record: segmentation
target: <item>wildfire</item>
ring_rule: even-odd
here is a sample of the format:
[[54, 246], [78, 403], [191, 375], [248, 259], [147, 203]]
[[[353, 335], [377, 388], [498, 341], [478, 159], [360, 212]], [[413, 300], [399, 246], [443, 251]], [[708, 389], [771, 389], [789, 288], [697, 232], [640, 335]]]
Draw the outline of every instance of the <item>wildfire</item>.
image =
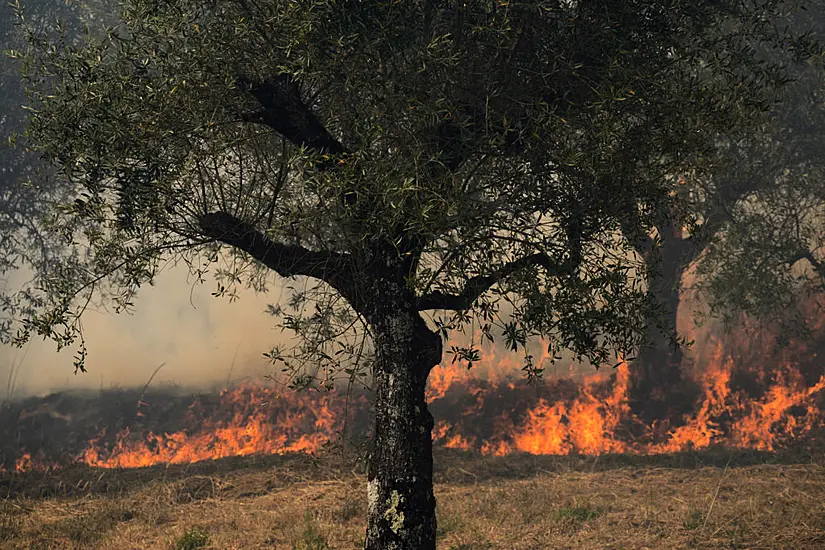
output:
[[[37, 471], [46, 471], [58, 468], [59, 465], [47, 461], [43, 461], [33, 458], [31, 454], [27, 452], [23, 452], [15, 461], [12, 470], [16, 473], [21, 473], [34, 470]], [[7, 469], [0, 465], [0, 473], [8, 473]]]
[[[803, 436], [822, 425], [825, 418], [814, 397], [825, 388], [825, 374], [813, 386], [806, 386], [802, 375], [789, 364], [776, 369], [774, 378], [761, 397], [754, 398], [732, 388], [733, 360], [723, 357], [719, 348], [702, 379], [702, 397], [696, 412], [681, 419], [682, 424], [668, 431], [664, 441], [656, 441], [655, 431], [649, 425], [641, 438], [622, 438], [622, 427], [638, 426], [641, 422], [632, 413], [628, 404], [629, 368], [624, 362], [617, 369], [611, 393], [601, 398], [599, 392], [604, 386], [604, 377], [586, 377], [575, 399], [551, 403], [542, 398], [519, 418], [507, 420], [507, 429], [497, 431], [487, 440], [477, 444], [475, 439], [461, 436], [461, 428], [442, 421], [437, 427], [434, 438], [445, 447], [479, 451], [484, 454], [500, 456], [519, 451], [534, 454], [564, 455], [574, 453], [586, 455], [614, 453], [658, 454], [703, 449], [714, 445], [770, 451], [775, 450], [777, 444]], [[804, 414], [794, 413], [804, 407]]]
[[[825, 374], [817, 377], [789, 359], [769, 369], [748, 367], [717, 343], [703, 362], [698, 379], [702, 392], [691, 413], [659, 426], [647, 426], [634, 416], [629, 405], [629, 366], [625, 363], [586, 377], [548, 376], [538, 384], [527, 385], [515, 361], [488, 353], [471, 371], [461, 364], [445, 363], [434, 368], [427, 391], [427, 400], [438, 421], [432, 434], [435, 445], [499, 456], [512, 453], [600, 455], [606, 453], [657, 454], [702, 449], [715, 445], [771, 451], [798, 438], [812, 435], [825, 419], [822, 408]], [[130, 468], [190, 462], [255, 454], [313, 453], [340, 436], [352, 410], [368, 411], [367, 395], [351, 396], [342, 392], [308, 393], [281, 392], [262, 386], [247, 386], [223, 392], [211, 403], [193, 402], [185, 414], [184, 428], [166, 433], [140, 433], [125, 428], [113, 438], [101, 435], [76, 457], [78, 462], [101, 468]], [[32, 469], [38, 463], [28, 454], [22, 454], [14, 467], [17, 472]], [[142, 422], [152, 420], [152, 408], [141, 408]]]
[[163, 464], [189, 463], [204, 460], [255, 454], [281, 454], [301, 452], [316, 452], [341, 429], [344, 415], [343, 407], [332, 393], [317, 397], [306, 394], [279, 395], [274, 389], [257, 386], [247, 386], [236, 390], [222, 392], [220, 414], [228, 416], [228, 420], [217, 420], [205, 415], [197, 406], [190, 407], [190, 419], [197, 428], [188, 433], [183, 431], [169, 434], [149, 434], [135, 439], [128, 428], [119, 433], [113, 448], [105, 449], [101, 439], [93, 441], [80, 457], [80, 461], [91, 466], [109, 468], [132, 468]]

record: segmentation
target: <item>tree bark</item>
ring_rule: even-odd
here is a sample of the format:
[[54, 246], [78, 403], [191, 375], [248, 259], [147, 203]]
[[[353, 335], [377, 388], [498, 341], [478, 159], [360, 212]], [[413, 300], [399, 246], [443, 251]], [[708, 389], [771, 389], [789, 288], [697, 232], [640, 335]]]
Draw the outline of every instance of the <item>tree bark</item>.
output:
[[681, 348], [674, 345], [673, 339], [677, 333], [677, 316], [680, 299], [679, 291], [662, 288], [674, 283], [679, 284], [672, 273], [669, 277], [660, 277], [656, 283], [660, 288], [649, 293], [649, 297], [665, 308], [659, 323], [649, 326], [646, 336], [649, 344], [642, 349], [634, 361], [632, 367], [630, 404], [635, 413], [646, 420], [652, 420], [664, 418], [673, 413], [672, 406], [676, 404], [673, 399], [679, 392], [683, 382], [681, 366], [683, 356]]
[[684, 376], [682, 368], [683, 352], [676, 344], [678, 311], [681, 299], [681, 280], [685, 271], [695, 258], [697, 251], [690, 241], [683, 238], [680, 231], [672, 227], [660, 228], [661, 244], [655, 257], [651, 254], [648, 258], [650, 267], [655, 269], [648, 291], [649, 299], [664, 308], [663, 315], [648, 327], [647, 334], [648, 345], [641, 350], [631, 366], [631, 381], [630, 402], [632, 410], [641, 418], [649, 422], [679, 416], [690, 408], [696, 395], [695, 385]]
[[373, 380], [375, 399], [375, 429], [368, 473], [368, 523], [365, 550], [434, 550], [436, 535], [435, 501], [432, 484], [433, 480], [432, 437], [433, 420], [425, 400], [425, 386], [430, 370], [441, 361], [442, 345], [440, 336], [429, 329], [415, 307], [415, 301], [401, 288], [377, 289], [368, 319], [373, 331], [376, 357], [373, 369]]

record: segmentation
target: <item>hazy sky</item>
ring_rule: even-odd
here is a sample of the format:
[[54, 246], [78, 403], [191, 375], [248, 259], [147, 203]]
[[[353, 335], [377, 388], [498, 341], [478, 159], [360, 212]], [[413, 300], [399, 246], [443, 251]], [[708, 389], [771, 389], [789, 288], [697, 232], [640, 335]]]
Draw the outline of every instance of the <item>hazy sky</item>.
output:
[[88, 348], [87, 373], [74, 375], [72, 360], [74, 348], [56, 353], [54, 343], [34, 339], [27, 349], [0, 348], [0, 373], [3, 377], [1, 391], [5, 395], [9, 365], [21, 361], [17, 385], [18, 393], [40, 393], [66, 388], [97, 388], [115, 385], [144, 385], [158, 364], [165, 362], [152, 384], [170, 382], [185, 385], [206, 385], [226, 381], [235, 355], [232, 379], [237, 380], [248, 375], [259, 376], [269, 371], [263, 353], [284, 338], [271, 316], [265, 313], [266, 304], [277, 301], [281, 287], [273, 287], [267, 296], [249, 292], [233, 304], [226, 298], [213, 298], [214, 283], [190, 288], [185, 267], [160, 274], [156, 286], [143, 288], [135, 302], [135, 313], [118, 315], [100, 311], [87, 311], [83, 323]]

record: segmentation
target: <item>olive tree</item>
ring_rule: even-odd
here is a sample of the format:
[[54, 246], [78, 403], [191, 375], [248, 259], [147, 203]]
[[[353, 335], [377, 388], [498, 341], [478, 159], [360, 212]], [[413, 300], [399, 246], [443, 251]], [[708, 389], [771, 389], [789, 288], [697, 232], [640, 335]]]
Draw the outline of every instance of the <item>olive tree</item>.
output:
[[[702, 170], [690, 170], [671, 180], [675, 208], [653, 221], [654, 232], [633, 238], [634, 249], [647, 265], [649, 299], [660, 308], [658, 317], [648, 326], [648, 343], [632, 363], [631, 407], [648, 420], [671, 417], [691, 404], [696, 390], [682, 368], [684, 338], [677, 333], [677, 316], [683, 295], [682, 279], [693, 268], [691, 289], [700, 300], [697, 321], [708, 315], [723, 318], [728, 329], [738, 324], [738, 314], [745, 311], [763, 318], [794, 310], [798, 293], [790, 292], [794, 269], [816, 256], [805, 252], [819, 247], [813, 237], [819, 230], [810, 227], [800, 233], [799, 227], [810, 226], [822, 186], [815, 183], [822, 176], [821, 155], [824, 117], [821, 102], [823, 70], [821, 55], [812, 55], [787, 66], [788, 83], [782, 87], [770, 111], [746, 124], [733, 124], [714, 138], [715, 148]], [[823, 3], [807, 2], [803, 9], [789, 14], [785, 22], [794, 32], [805, 33], [813, 44], [823, 41]], [[752, 54], [768, 60], [778, 52], [755, 47]], [[762, 254], [770, 255], [780, 251], [781, 258], [756, 258]], [[703, 311], [701, 302], [709, 302], [710, 311]]]
[[[634, 248], [647, 265], [648, 297], [656, 312], [647, 329], [647, 341], [631, 365], [631, 405], [635, 412], [648, 420], [677, 417], [693, 404], [697, 389], [683, 370], [684, 337], [677, 331], [677, 317], [683, 297], [683, 277], [693, 268], [693, 281], [690, 288], [700, 300], [709, 300], [713, 317], [724, 317], [729, 328], [735, 325], [734, 308], [722, 304], [736, 299], [737, 292], [732, 285], [722, 284], [722, 278], [733, 274], [738, 287], [756, 289], [758, 276], [735, 267], [744, 256], [732, 252], [730, 245], [743, 232], [764, 239], [767, 246], [780, 249], [788, 245], [775, 240], [776, 233], [788, 229], [787, 220], [780, 216], [757, 223], [750, 213], [756, 204], [769, 203], [770, 210], [794, 205], [795, 210], [805, 209], [811, 195], [801, 191], [798, 179], [780, 175], [794, 165], [787, 138], [802, 141], [802, 135], [787, 133], [783, 139], [777, 135], [777, 118], [784, 109], [783, 105], [771, 111], [771, 117], [752, 125], [743, 125], [717, 137], [715, 158], [705, 170], [689, 172], [673, 179], [674, 209], [653, 222], [654, 232], [633, 238]], [[692, 312], [700, 323], [707, 313], [700, 308]], [[792, 249], [795, 256], [791, 263], [801, 259], [797, 246]], [[807, 77], [788, 86], [794, 91]], [[735, 247], [742, 248], [746, 242], [740, 239]], [[786, 299], [782, 309], [790, 305]], [[723, 241], [729, 246], [719, 247]]]
[[825, 71], [820, 63], [809, 65], [800, 79], [790, 86], [780, 107], [776, 109], [769, 124], [761, 132], [746, 134], [727, 146], [728, 160], [718, 177], [727, 182], [749, 182], [755, 189], [743, 200], [731, 205], [724, 213], [727, 220], [724, 230], [713, 236], [696, 265], [697, 287], [707, 299], [710, 314], [723, 320], [728, 327], [734, 326], [742, 314], [777, 326], [785, 335], [806, 336], [810, 321], [819, 321], [812, 309], [800, 309], [801, 301], [816, 306], [825, 287], [825, 189], [822, 184], [825, 170], [821, 155], [825, 149]]
[[[434, 549], [436, 524], [432, 479], [432, 419], [424, 397], [428, 373], [442, 360], [444, 336], [468, 326], [523, 352], [528, 376], [541, 373], [527, 350], [535, 337], [549, 342], [551, 356], [565, 349], [600, 366], [639, 347], [652, 312], [645, 288], [645, 268], [632, 247], [673, 204], [669, 182], [674, 175], [701, 168], [714, 152], [713, 137], [766, 111], [785, 70], [750, 54], [754, 45], [804, 55], [803, 48], [777, 25], [786, 2], [437, 1], [303, 0], [130, 0], [124, 4], [121, 24], [78, 46], [56, 30], [31, 34], [24, 56], [31, 103], [26, 143], [54, 164], [72, 197], [56, 205], [44, 223], [64, 246], [61, 258], [41, 265], [35, 283], [17, 295], [18, 343], [37, 333], [67, 346], [81, 337], [79, 319], [91, 299], [129, 308], [136, 292], [170, 262], [184, 262], [201, 281], [214, 274], [220, 295], [246, 283], [261, 291], [277, 276], [315, 282], [282, 305], [316, 304], [306, 316], [272, 307], [305, 342], [296, 350], [317, 361], [351, 370], [341, 358], [362, 348], [340, 344], [354, 330], [368, 338], [375, 422], [369, 469], [367, 549]], [[462, 359], [474, 360], [474, 346], [452, 350]]]
[[[63, 0], [33, 0], [27, 3], [24, 20], [18, 17], [20, 5], [12, 2], [0, 4], [0, 251], [0, 271], [4, 276], [1, 283], [8, 288], [12, 280], [28, 277], [28, 270], [35, 264], [42, 264], [47, 257], [59, 253], [60, 244], [51, 240], [42, 222], [55, 201], [65, 200], [69, 195], [65, 187], [54, 178], [44, 179], [37, 177], [38, 173], [51, 170], [34, 151], [24, 147], [15, 147], [15, 136], [24, 130], [27, 116], [25, 86], [20, 70], [22, 61], [16, 53], [27, 44], [24, 29], [43, 29], [63, 20], [71, 30], [66, 39], [77, 39], [82, 35], [82, 24], [99, 20], [112, 12], [106, 0], [67, 1]], [[7, 292], [0, 299], [3, 312], [0, 316], [0, 342], [7, 345], [13, 317], [9, 314], [20, 302]]]
[[[774, 325], [783, 337], [809, 335], [810, 323], [817, 322], [825, 280], [825, 197], [823, 152], [825, 148], [825, 68], [819, 55], [799, 66], [797, 78], [782, 89], [781, 98], [762, 125], [735, 134], [723, 143], [724, 159], [710, 177], [697, 181], [702, 196], [712, 196], [707, 190], [711, 186], [744, 191], [737, 200], [716, 200], [716, 215], [699, 232], [705, 236], [703, 252], [696, 263], [697, 289], [707, 301], [711, 315], [722, 319], [727, 327], [735, 326], [743, 315]], [[795, 22], [797, 28], [805, 27], [820, 43], [825, 37], [821, 2], [811, 2], [801, 20]]]

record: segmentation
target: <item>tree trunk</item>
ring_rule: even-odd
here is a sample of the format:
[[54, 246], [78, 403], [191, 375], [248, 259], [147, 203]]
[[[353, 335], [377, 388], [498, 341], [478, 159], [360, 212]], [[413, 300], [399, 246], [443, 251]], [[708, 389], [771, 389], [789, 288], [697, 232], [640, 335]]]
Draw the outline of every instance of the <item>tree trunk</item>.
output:
[[365, 550], [434, 550], [436, 534], [435, 500], [433, 490], [432, 430], [434, 422], [425, 402], [425, 386], [429, 372], [442, 358], [442, 345], [440, 336], [430, 330], [400, 288], [398, 292], [379, 293], [369, 321], [373, 332], [376, 355], [373, 376], [375, 399], [375, 430], [368, 474], [368, 523]]
[[[631, 406], [636, 414], [646, 420], [652, 420], [664, 418], [673, 413], [671, 409], [676, 404], [672, 399], [679, 391], [683, 383], [681, 366], [682, 352], [680, 348], [674, 345], [673, 339], [677, 333], [677, 314], [680, 300], [678, 290], [666, 292], [652, 292], [650, 298], [666, 308], [658, 324], [649, 326], [647, 332], [648, 345], [640, 351], [632, 366]], [[661, 280], [662, 285], [673, 282]]]
[[682, 366], [683, 350], [674, 343], [677, 335], [677, 319], [681, 296], [681, 281], [683, 274], [695, 257], [695, 251], [686, 240], [682, 238], [681, 232], [671, 228], [661, 229], [662, 241], [658, 256], [649, 258], [649, 262], [657, 262], [655, 275], [650, 282], [648, 293], [649, 299], [664, 308], [663, 314], [647, 331], [648, 346], [642, 349], [631, 367], [631, 389], [630, 402], [632, 410], [641, 418], [649, 422], [679, 416], [688, 411], [696, 396], [694, 384], [683, 376]]

